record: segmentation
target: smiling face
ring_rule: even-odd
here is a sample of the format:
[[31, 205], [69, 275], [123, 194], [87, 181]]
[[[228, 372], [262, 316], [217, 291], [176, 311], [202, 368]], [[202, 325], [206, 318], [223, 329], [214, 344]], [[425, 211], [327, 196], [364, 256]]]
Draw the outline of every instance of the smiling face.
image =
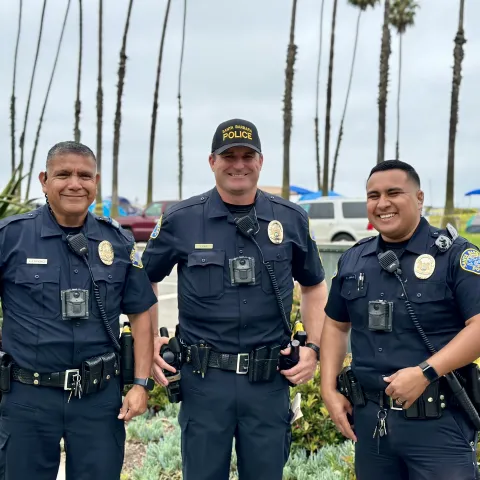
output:
[[263, 155], [259, 154], [253, 150], [247, 147], [232, 147], [218, 155], [210, 155], [209, 163], [215, 176], [217, 189], [223, 200], [229, 203], [235, 204], [252, 203], [256, 192], [259, 175], [263, 164]]
[[424, 195], [417, 184], [408, 175], [405, 171], [398, 169], [392, 169], [373, 173], [367, 183], [367, 211], [369, 221], [382, 236], [385, 241], [394, 242], [399, 242], [409, 239], [413, 234], [418, 225], [423, 205]]
[[69, 226], [78, 226], [82, 225], [89, 207], [95, 199], [99, 176], [96, 172], [96, 162], [92, 157], [71, 153], [57, 155], [50, 159], [47, 166], [47, 172], [41, 172], [39, 176], [43, 192], [47, 194], [49, 203], [54, 214], [60, 225]]

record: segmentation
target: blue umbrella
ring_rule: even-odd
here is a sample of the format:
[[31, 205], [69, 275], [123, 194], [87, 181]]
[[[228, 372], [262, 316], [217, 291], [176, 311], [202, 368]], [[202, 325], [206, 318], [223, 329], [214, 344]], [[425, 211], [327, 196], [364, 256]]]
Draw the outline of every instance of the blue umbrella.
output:
[[480, 195], [480, 189], [476, 189], [471, 191], [470, 191], [465, 194], [465, 196], [478, 195]]

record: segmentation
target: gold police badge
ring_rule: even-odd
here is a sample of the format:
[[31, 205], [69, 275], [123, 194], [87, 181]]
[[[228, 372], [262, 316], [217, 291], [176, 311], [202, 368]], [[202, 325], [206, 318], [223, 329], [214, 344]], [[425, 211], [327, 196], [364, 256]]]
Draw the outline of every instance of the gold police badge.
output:
[[105, 240], [99, 243], [98, 250], [99, 256], [102, 262], [107, 265], [112, 265], [114, 257], [114, 253], [113, 248], [110, 242], [109, 242]]
[[435, 269], [435, 260], [432, 256], [427, 254], [423, 254], [418, 257], [415, 262], [414, 268], [414, 272], [417, 278], [424, 279], [428, 279], [433, 273]]
[[268, 236], [269, 238], [272, 243], [278, 244], [282, 243], [283, 239], [283, 228], [282, 224], [278, 221], [274, 220], [269, 223], [267, 231], [268, 232]]

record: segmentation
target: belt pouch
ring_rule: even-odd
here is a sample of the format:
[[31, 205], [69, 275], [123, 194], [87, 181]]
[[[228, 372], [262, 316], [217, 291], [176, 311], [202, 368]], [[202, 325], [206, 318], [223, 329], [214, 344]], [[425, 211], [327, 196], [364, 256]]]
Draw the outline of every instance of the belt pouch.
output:
[[103, 390], [108, 386], [110, 382], [115, 376], [115, 372], [118, 370], [117, 365], [117, 359], [115, 353], [106, 353], [100, 357], [102, 361], [103, 365], [100, 383], [99, 390]]
[[254, 383], [262, 381], [268, 356], [269, 350], [267, 346], [257, 348], [253, 349], [250, 354], [249, 361], [249, 366], [248, 373], [250, 382]]
[[0, 352], [0, 392], [5, 393], [9, 392], [10, 390], [11, 374], [12, 360], [11, 356], [4, 352]]
[[428, 385], [421, 397], [423, 401], [424, 407], [425, 417], [426, 419], [435, 418], [440, 418], [442, 415], [442, 410], [440, 406], [440, 398], [439, 400], [440, 392], [439, 390], [440, 384], [438, 380]]
[[82, 387], [84, 395], [97, 392], [99, 386], [102, 379], [102, 365], [103, 367], [102, 357], [98, 356], [99, 357], [93, 357], [84, 361], [82, 365], [82, 371], [81, 375], [83, 384]]
[[269, 382], [273, 381], [277, 373], [278, 359], [280, 353], [281, 347], [280, 345], [276, 346], [270, 347], [269, 352], [269, 358], [266, 362], [263, 378], [264, 381]]
[[472, 363], [467, 365], [460, 370], [461, 375], [465, 377], [466, 382], [465, 387], [466, 391], [476, 410], [480, 413], [480, 368], [476, 363]]

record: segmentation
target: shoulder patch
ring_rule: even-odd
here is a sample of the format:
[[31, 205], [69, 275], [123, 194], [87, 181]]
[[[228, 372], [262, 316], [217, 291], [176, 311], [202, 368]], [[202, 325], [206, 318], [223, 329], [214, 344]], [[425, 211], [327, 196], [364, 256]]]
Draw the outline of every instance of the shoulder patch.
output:
[[460, 258], [460, 265], [463, 270], [473, 273], [480, 276], [480, 251], [473, 248], [467, 248], [462, 254]]
[[12, 215], [1, 220], [0, 221], [0, 230], [9, 224], [14, 222], [17, 221], [29, 219], [33, 219], [37, 217], [39, 212], [38, 209], [33, 211], [25, 213], [20, 214]]
[[137, 248], [136, 243], [134, 243], [130, 255], [130, 259], [133, 266], [139, 268], [143, 268], [142, 260], [141, 259], [141, 255], [138, 251]]
[[161, 215], [150, 236], [151, 239], [153, 239], [157, 238], [160, 232], [162, 221], [163, 215]]

